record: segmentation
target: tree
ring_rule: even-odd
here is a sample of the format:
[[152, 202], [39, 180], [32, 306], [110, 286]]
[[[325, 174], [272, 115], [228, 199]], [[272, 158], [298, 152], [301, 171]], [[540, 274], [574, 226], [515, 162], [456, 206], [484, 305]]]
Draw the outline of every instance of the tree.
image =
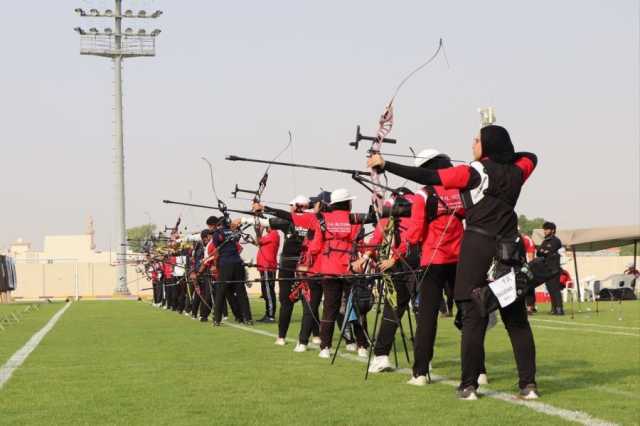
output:
[[154, 233], [156, 229], [156, 224], [146, 224], [144, 225], [138, 226], [127, 229], [127, 233], [128, 243], [131, 250], [135, 252], [142, 252], [142, 246], [144, 242], [150, 239]]
[[[620, 249], [620, 256], [633, 256], [634, 254], [634, 246], [635, 245], [631, 244], [626, 246], [622, 246]], [[638, 243], [638, 254], [640, 254], [640, 243]]]
[[520, 232], [527, 235], [531, 236], [534, 229], [540, 229], [545, 221], [545, 218], [537, 218], [529, 219], [526, 215], [522, 214], [518, 218], [518, 224], [520, 228]]

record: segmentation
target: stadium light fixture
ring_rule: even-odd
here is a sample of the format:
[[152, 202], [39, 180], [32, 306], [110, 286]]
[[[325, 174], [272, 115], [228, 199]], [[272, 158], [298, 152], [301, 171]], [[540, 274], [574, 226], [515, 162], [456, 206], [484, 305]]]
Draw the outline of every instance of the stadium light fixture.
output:
[[86, 12], [82, 9], [80, 8], [76, 8], [75, 11], [77, 13], [81, 16], [86, 16]]
[[160, 10], [156, 10], [151, 16], [152, 18], [156, 18], [160, 17], [163, 13], [164, 12]]

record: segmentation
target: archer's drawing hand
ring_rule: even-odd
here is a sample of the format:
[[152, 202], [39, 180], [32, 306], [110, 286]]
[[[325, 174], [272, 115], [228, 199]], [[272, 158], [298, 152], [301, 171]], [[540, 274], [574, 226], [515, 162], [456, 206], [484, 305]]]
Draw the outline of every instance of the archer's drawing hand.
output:
[[367, 161], [367, 167], [370, 168], [380, 169], [380, 170], [384, 169], [385, 164], [385, 160], [383, 158], [380, 154], [373, 154]]
[[351, 263], [352, 270], [357, 273], [362, 273], [364, 270], [364, 266], [367, 261], [367, 259], [365, 258], [361, 258]]
[[233, 229], [236, 229], [240, 227], [242, 222], [241, 218], [237, 218], [232, 221], [230, 226], [232, 230]]
[[264, 209], [264, 207], [262, 204], [258, 203], [253, 203], [252, 206], [252, 211], [257, 214], [260, 213], [262, 213]]

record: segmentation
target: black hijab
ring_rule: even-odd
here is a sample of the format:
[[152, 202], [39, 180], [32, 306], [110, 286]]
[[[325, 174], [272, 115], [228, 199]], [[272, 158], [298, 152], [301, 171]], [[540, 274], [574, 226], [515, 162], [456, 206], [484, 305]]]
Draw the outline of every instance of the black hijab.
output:
[[500, 126], [492, 125], [481, 128], [480, 136], [482, 147], [482, 155], [498, 163], [503, 164], [513, 163], [514, 158], [514, 148], [509, 135], [506, 129]]

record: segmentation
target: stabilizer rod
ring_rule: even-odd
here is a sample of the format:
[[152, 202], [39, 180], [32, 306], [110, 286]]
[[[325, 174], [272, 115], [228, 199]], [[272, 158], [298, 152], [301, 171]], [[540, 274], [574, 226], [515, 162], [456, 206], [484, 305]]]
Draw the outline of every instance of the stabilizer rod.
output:
[[370, 172], [348, 169], [332, 168], [319, 166], [307, 165], [302, 164], [281, 162], [247, 158], [231, 155], [226, 157], [226, 160], [231, 161], [239, 161], [260, 163], [292, 167], [303, 168], [317, 170], [336, 172], [352, 175], [367, 176], [371, 176]]

